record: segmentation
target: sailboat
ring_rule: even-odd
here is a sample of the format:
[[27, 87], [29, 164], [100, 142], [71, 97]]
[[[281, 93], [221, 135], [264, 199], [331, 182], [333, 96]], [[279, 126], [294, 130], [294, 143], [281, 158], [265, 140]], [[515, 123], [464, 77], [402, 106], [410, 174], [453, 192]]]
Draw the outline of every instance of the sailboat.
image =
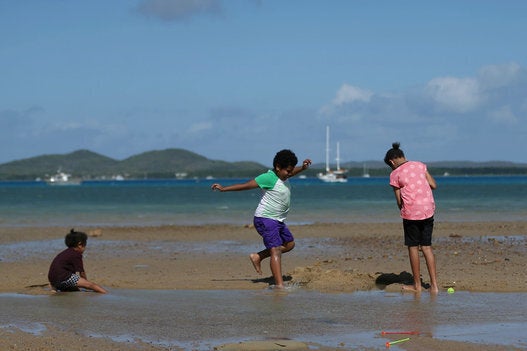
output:
[[337, 142], [336, 170], [331, 170], [329, 163], [329, 150], [330, 152], [329, 143], [329, 126], [326, 127], [326, 173], [320, 173], [316, 176], [322, 181], [330, 183], [343, 183], [347, 182], [347, 170], [345, 170], [340, 168], [340, 160], [339, 143]]
[[369, 171], [368, 173], [368, 169], [365, 163], [363, 165], [363, 172], [362, 177], [365, 178], [369, 178], [370, 176]]

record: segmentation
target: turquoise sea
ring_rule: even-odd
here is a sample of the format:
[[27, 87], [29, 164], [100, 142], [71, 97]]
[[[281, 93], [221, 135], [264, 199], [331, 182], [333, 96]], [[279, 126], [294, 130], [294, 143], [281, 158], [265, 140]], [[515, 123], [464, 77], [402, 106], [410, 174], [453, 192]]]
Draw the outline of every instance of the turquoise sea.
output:
[[[248, 179], [216, 179], [212, 180], [145, 180], [123, 181], [93, 181], [75, 185], [50, 186], [43, 182], [0, 182], [0, 226], [107, 226], [111, 225], [124, 226], [130, 225], [145, 226], [157, 225], [244, 224], [250, 223], [260, 196], [259, 190], [221, 193], [210, 190], [211, 183], [229, 184], [246, 181]], [[400, 220], [393, 194], [386, 177], [378, 178], [351, 178], [345, 184], [328, 184], [315, 179], [292, 179], [292, 209], [288, 219], [288, 224], [298, 224], [340, 222], [392, 222]], [[436, 221], [460, 221], [527, 220], [527, 176], [452, 177], [437, 177], [438, 189], [434, 192], [437, 206]]]

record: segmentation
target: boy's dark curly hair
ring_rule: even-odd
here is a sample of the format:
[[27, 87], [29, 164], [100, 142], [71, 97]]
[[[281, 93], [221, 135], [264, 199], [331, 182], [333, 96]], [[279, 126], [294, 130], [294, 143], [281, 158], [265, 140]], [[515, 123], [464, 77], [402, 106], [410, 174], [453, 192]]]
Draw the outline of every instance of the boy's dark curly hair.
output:
[[65, 236], [65, 242], [66, 246], [70, 248], [75, 247], [80, 244], [81, 244], [86, 247], [87, 241], [87, 234], [83, 232], [76, 231], [72, 228], [69, 233]]
[[296, 166], [298, 162], [298, 160], [295, 154], [295, 153], [288, 149], [285, 149], [278, 152], [277, 153], [274, 158], [273, 162], [273, 166], [274, 168], [278, 167], [282, 169], [286, 168], [290, 166]]

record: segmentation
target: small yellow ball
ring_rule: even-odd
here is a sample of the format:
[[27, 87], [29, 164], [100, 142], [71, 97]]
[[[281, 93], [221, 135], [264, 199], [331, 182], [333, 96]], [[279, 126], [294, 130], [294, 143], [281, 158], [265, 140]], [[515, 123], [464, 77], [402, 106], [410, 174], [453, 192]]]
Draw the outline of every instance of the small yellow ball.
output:
[[450, 295], [451, 294], [455, 292], [454, 288], [451, 287], [447, 289], [447, 291]]

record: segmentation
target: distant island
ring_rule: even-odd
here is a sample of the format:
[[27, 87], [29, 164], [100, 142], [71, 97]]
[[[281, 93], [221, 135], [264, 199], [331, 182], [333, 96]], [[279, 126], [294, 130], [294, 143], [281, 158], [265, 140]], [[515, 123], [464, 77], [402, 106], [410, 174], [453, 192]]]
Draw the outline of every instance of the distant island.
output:
[[[184, 149], [167, 149], [151, 151], [132, 156], [123, 160], [116, 160], [88, 150], [80, 150], [65, 154], [43, 155], [9, 162], [0, 165], [0, 180], [6, 181], [21, 180], [44, 180], [48, 181], [59, 175], [67, 176], [71, 179], [81, 180], [166, 179], [221, 178], [249, 178], [267, 170], [270, 166], [251, 161], [231, 162], [209, 159], [203, 156]], [[499, 161], [483, 162], [455, 161], [427, 162], [430, 171], [434, 176], [485, 175], [527, 175], [527, 164]], [[367, 175], [373, 177], [387, 176], [391, 170], [381, 161], [341, 162], [341, 167], [347, 169], [350, 177], [359, 177]], [[309, 177], [314, 177], [326, 167], [321, 163], [314, 165], [303, 174]]]

